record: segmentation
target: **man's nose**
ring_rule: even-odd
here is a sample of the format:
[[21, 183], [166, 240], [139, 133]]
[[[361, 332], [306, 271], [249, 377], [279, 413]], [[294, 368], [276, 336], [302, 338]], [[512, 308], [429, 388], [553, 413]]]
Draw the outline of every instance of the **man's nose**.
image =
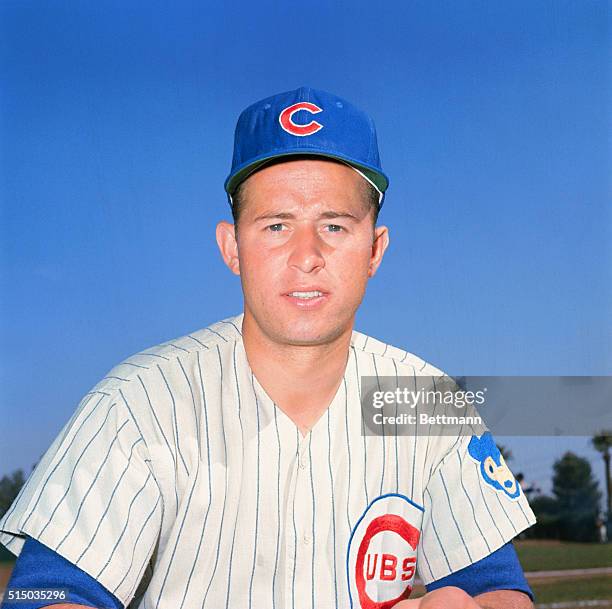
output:
[[303, 272], [308, 273], [321, 268], [325, 267], [325, 259], [323, 255], [323, 249], [324, 245], [315, 228], [307, 227], [302, 227], [295, 232], [290, 244], [291, 252], [288, 261], [288, 266], [298, 269]]

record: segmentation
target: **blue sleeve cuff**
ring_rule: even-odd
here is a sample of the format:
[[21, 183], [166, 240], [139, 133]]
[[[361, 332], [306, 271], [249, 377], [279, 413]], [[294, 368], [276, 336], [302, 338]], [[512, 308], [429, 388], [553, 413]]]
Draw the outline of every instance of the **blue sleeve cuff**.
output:
[[430, 583], [426, 586], [427, 592], [446, 586], [453, 586], [461, 588], [472, 597], [485, 592], [504, 589], [520, 591], [528, 595], [533, 602], [534, 598], [533, 593], [527, 582], [514, 547], [510, 541], [502, 547], [480, 560], [468, 566], [445, 577]]
[[[92, 607], [108, 609], [124, 609], [122, 603], [104, 587], [91, 576], [63, 557], [34, 539], [28, 537], [17, 560], [5, 593], [6, 600], [10, 589], [67, 589], [68, 597], [60, 602], [88, 605]], [[16, 602], [5, 600], [0, 607], [0, 609], [39, 609], [57, 601], [42, 600], [36, 601], [22, 601]]]

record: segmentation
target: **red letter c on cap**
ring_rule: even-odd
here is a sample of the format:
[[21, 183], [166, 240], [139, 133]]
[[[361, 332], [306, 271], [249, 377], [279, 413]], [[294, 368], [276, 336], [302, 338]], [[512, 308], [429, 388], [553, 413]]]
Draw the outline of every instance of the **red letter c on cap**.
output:
[[310, 102], [299, 102], [284, 109], [279, 116], [279, 123], [284, 130], [293, 135], [300, 136], [307, 136], [315, 133], [320, 130], [323, 126], [319, 123], [313, 120], [306, 125], [300, 125], [293, 122], [293, 115], [300, 110], [306, 110], [312, 114], [316, 114], [323, 111], [321, 108]]

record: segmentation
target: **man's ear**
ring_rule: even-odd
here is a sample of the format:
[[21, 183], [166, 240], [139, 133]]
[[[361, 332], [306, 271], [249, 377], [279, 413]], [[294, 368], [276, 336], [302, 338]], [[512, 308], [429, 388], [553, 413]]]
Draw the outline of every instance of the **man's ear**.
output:
[[372, 245], [370, 262], [368, 272], [368, 277], [370, 278], [374, 276], [380, 265], [389, 243], [389, 232], [387, 226], [376, 226], [374, 232], [374, 239]]
[[235, 225], [225, 221], [221, 221], [217, 224], [216, 231], [216, 240], [222, 257], [225, 263], [234, 274], [240, 275], [238, 249], [235, 231]]

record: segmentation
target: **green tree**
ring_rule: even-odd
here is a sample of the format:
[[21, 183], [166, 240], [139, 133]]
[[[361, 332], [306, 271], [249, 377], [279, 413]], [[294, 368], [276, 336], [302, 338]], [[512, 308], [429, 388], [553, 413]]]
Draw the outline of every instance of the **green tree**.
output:
[[25, 481], [24, 474], [22, 469], [18, 469], [11, 474], [3, 476], [0, 480], [0, 517], [6, 512], [18, 494]]
[[553, 466], [553, 493], [557, 502], [559, 522], [559, 531], [561, 539], [577, 541], [591, 541], [597, 539], [597, 531], [596, 524], [601, 496], [597, 482], [594, 478], [590, 464], [587, 460], [567, 451]]
[[559, 505], [557, 500], [553, 497], [541, 495], [530, 500], [530, 505], [536, 517], [536, 524], [528, 530], [529, 536], [535, 538], [558, 539], [560, 536], [560, 524]]

